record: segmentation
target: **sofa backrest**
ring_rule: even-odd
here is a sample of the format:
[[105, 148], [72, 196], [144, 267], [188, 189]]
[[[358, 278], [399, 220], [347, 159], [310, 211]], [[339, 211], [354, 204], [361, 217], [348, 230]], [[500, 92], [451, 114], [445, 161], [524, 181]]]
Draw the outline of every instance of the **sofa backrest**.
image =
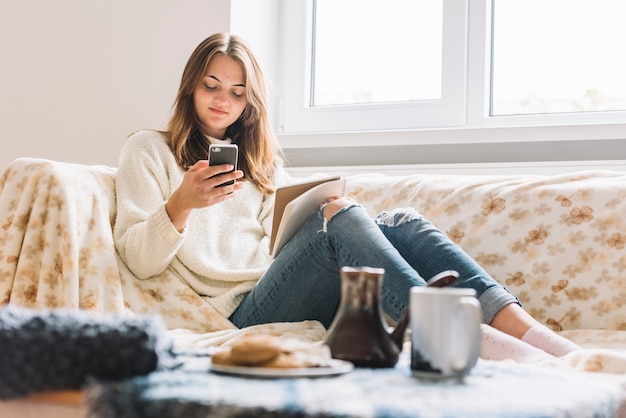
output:
[[626, 329], [626, 172], [596, 170], [549, 176], [527, 175], [506, 176], [446, 175], [419, 174], [403, 176], [388, 176], [372, 174], [361, 174], [348, 177], [347, 194], [365, 205], [372, 217], [380, 211], [396, 207], [414, 207], [458, 244], [496, 279], [518, 296], [528, 311], [541, 322], [556, 330], [589, 328], [594, 329]]
[[[497, 280], [518, 296], [528, 311], [540, 321], [556, 330], [585, 329], [626, 329], [626, 172], [594, 170], [548, 176], [531, 175], [495, 176], [420, 174], [400, 176], [361, 174], [348, 177], [347, 194], [363, 204], [373, 216], [383, 210], [399, 207], [414, 207], [443, 231], [477, 261]], [[64, 280], [81, 280], [95, 274], [118, 274], [111, 231], [115, 213], [115, 168], [64, 163], [38, 159], [23, 158], [13, 161], [0, 178], [0, 215], [5, 215], [0, 221], [0, 305], [11, 297], [28, 301], [32, 290], [12, 287], [15, 276], [32, 277], [32, 283], [53, 283], [47, 276], [60, 274]], [[50, 245], [51, 238], [66, 246], [55, 252], [60, 261], [43, 259], [36, 246]], [[61, 230], [41, 229], [47, 217], [63, 215], [54, 224], [61, 225]], [[88, 292], [101, 291], [90, 289], [83, 295], [59, 295], [63, 297], [90, 299]], [[115, 304], [121, 303], [117, 293], [109, 299]], [[77, 299], [76, 304], [86, 303]]]

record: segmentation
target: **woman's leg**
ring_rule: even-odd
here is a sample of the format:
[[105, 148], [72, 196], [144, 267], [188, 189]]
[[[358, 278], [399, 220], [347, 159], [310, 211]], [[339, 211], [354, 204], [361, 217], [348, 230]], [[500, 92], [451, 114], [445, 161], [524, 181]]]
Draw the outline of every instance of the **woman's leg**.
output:
[[[479, 265], [446, 235], [412, 208], [403, 208], [379, 214], [375, 221], [387, 239], [420, 276], [428, 279], [445, 270], [456, 270], [459, 274], [459, 280], [458, 287], [471, 288], [475, 290], [483, 311], [483, 318], [485, 323], [490, 323], [495, 316], [499, 312], [506, 306], [514, 303], [519, 305], [519, 300], [498, 283]], [[393, 275], [389, 280], [394, 280]]]
[[[324, 223], [321, 211], [312, 217], [284, 248], [254, 289], [247, 295], [230, 319], [239, 327], [270, 322], [318, 320], [329, 328], [341, 296], [340, 266], [371, 266], [385, 269], [382, 294], [383, 310], [396, 320], [407, 306], [409, 290], [413, 286], [424, 286], [425, 282], [418, 272], [428, 278], [444, 270], [455, 269], [462, 275], [460, 285], [476, 289], [483, 308], [483, 315], [493, 327], [523, 340], [533, 330], [540, 329], [528, 343], [556, 355], [561, 355], [578, 347], [542, 326], [517, 304], [517, 299], [491, 278], [487, 273], [444, 234], [412, 209], [396, 211], [379, 216], [375, 225], [362, 207], [342, 199], [323, 207], [323, 214], [329, 221]], [[340, 210], [342, 216], [335, 216]]]
[[546, 360], [554, 357], [544, 351], [508, 334], [504, 333], [489, 325], [481, 324], [481, 358], [489, 360], [500, 360], [511, 359], [517, 362], [533, 362]]
[[391, 280], [383, 279], [383, 309], [396, 320], [406, 308], [410, 288], [416, 285], [425, 285], [424, 281], [391, 244], [364, 209], [350, 201], [345, 206], [338, 208], [341, 212], [334, 216], [324, 213], [329, 219], [327, 223], [323, 221], [322, 210], [310, 218], [282, 250], [252, 291], [245, 297], [230, 319], [238, 327], [270, 322], [318, 320], [327, 327], [331, 324], [341, 296], [340, 270], [341, 266], [365, 266], [385, 268], [385, 277], [390, 276]]
[[441, 271], [450, 269], [459, 271], [460, 277], [459, 286], [474, 288], [483, 308], [485, 322], [496, 329], [521, 340], [550, 354], [557, 356], [562, 356], [580, 347], [543, 326], [522, 308], [518, 300], [492, 278], [468, 255], [442, 232], [411, 208], [399, 209], [379, 215], [376, 220], [384, 234], [405, 259], [424, 277], [429, 277]]
[[375, 223], [363, 208], [346, 199], [340, 199], [330, 203], [323, 208], [323, 215], [329, 221], [324, 224], [321, 212], [311, 217], [303, 227], [284, 248], [251, 293], [247, 295], [231, 318], [236, 325], [241, 326], [264, 322], [316, 319], [328, 326], [334, 315], [340, 296], [340, 266], [366, 266], [383, 268], [385, 272], [382, 290], [383, 310], [396, 321], [407, 307], [410, 287], [426, 285], [424, 278], [429, 278], [442, 271], [452, 269], [460, 272], [460, 286], [474, 288], [483, 308], [483, 315], [487, 322], [506, 305], [518, 300], [499, 285], [456, 245], [414, 210], [399, 210], [379, 216]]

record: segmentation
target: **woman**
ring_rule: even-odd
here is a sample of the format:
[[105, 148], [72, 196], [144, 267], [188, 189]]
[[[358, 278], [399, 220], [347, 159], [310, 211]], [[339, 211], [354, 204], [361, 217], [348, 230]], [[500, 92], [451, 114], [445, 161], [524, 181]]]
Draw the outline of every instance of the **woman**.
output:
[[[425, 280], [444, 270], [454, 269], [460, 273], [459, 286], [474, 288], [481, 303], [485, 324], [483, 354], [490, 358], [489, 348], [504, 340], [523, 340], [553, 355], [562, 356], [578, 347], [543, 327], [520, 307], [519, 301], [430, 223], [412, 209], [400, 209], [384, 213], [373, 221], [361, 206], [347, 198], [338, 198], [325, 202], [272, 262], [268, 249], [275, 187], [291, 182], [282, 165], [281, 152], [269, 124], [263, 74], [252, 52], [240, 38], [226, 34], [214, 34], [201, 43], [192, 54], [185, 68], [167, 132], [143, 131], [131, 135], [121, 154], [116, 182], [118, 205], [114, 236], [119, 255], [138, 279], [153, 280], [165, 271], [174, 272], [235, 326], [243, 327], [261, 323], [316, 320], [329, 327], [340, 298], [340, 267], [345, 265], [382, 267], [386, 270], [383, 291], [383, 308], [391, 318], [397, 319], [407, 306], [410, 287], [425, 285]], [[240, 149], [239, 170], [227, 165], [209, 167], [206, 161], [209, 143], [236, 143]], [[231, 186], [215, 187], [229, 180], [237, 180]], [[527, 345], [512, 343], [513, 349], [523, 349]]]

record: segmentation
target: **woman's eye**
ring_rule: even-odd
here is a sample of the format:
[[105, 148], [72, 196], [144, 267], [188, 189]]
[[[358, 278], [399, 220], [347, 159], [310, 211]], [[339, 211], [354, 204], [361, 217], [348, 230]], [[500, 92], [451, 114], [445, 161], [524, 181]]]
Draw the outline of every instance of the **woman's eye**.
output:
[[217, 88], [216, 86], [212, 86], [212, 85], [205, 84], [205, 88], [207, 88], [209, 90], [216, 90]]
[[234, 94], [232, 95], [238, 98], [242, 98], [244, 95], [243, 93], [239, 93], [234, 91], [230, 93]]

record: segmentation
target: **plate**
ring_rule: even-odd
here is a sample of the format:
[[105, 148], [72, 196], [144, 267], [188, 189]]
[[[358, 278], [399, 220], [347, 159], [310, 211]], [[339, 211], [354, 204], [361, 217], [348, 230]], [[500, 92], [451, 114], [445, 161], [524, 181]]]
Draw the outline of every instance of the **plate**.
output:
[[341, 375], [349, 372], [353, 370], [354, 366], [351, 362], [337, 359], [331, 359], [328, 366], [321, 367], [301, 368], [270, 368], [258, 367], [232, 366], [215, 364], [211, 364], [210, 370], [217, 373], [250, 377], [279, 378], [319, 377]]

